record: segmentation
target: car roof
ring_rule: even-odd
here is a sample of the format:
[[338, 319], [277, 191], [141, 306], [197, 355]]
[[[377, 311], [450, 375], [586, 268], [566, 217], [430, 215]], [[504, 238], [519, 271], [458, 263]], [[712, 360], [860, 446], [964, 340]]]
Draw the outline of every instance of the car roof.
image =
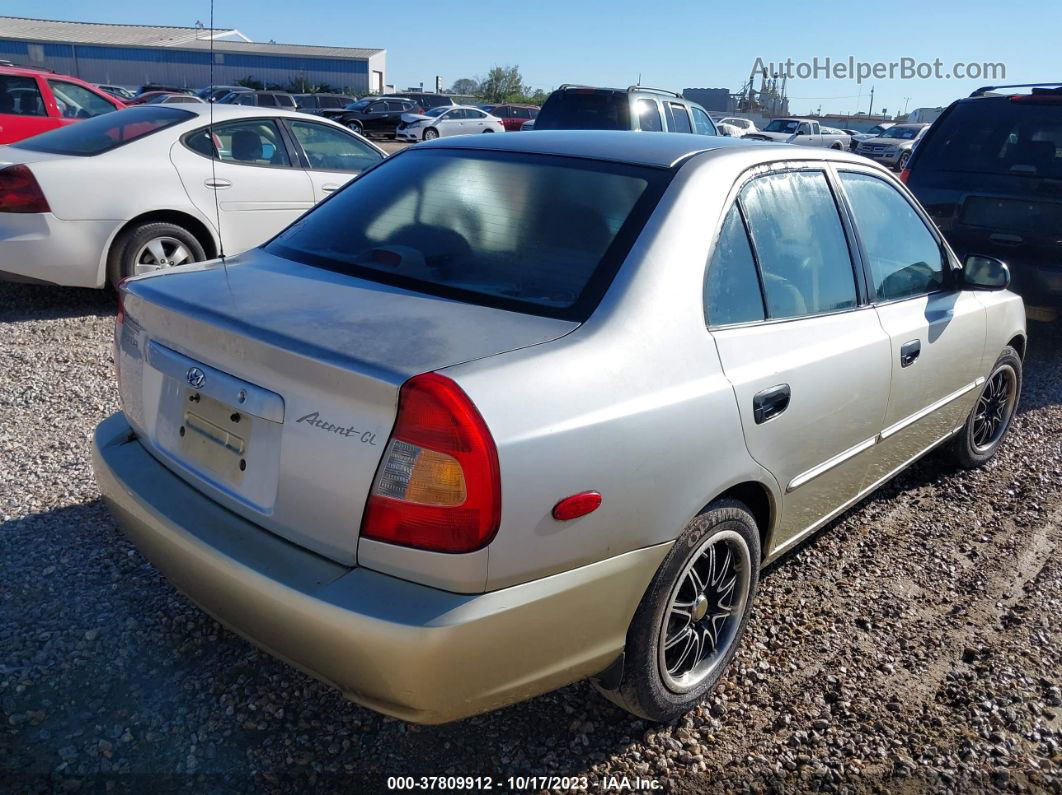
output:
[[322, 117], [314, 116], [293, 109], [274, 107], [265, 107], [199, 102], [201, 103], [183, 103], [179, 109], [202, 117], [213, 118], [214, 122], [223, 121], [235, 118], [243, 118], [256, 116], [269, 117], [283, 116], [306, 121], [332, 123], [331, 121]]
[[759, 149], [784, 147], [785, 151], [793, 151], [796, 147], [781, 144], [775, 145], [726, 137], [675, 133], [582, 130], [544, 131], [539, 130], [520, 135], [476, 135], [441, 138], [418, 144], [415, 149], [457, 149], [503, 151], [522, 153], [568, 156], [628, 163], [667, 168], [694, 154], [717, 149], [731, 149], [755, 147]]

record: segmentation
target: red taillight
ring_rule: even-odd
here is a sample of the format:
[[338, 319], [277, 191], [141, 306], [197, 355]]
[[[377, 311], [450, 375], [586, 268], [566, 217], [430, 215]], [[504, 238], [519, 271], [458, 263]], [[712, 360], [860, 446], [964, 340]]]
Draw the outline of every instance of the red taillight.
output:
[[401, 388], [397, 421], [367, 503], [361, 531], [362, 537], [407, 546], [450, 553], [471, 552], [488, 544], [498, 530], [501, 507], [500, 475], [496, 447], [486, 424], [468, 396], [449, 378], [432, 373], [411, 378]]
[[902, 183], [907, 184], [909, 177], [909, 169], [905, 168], [899, 172], [899, 178]]
[[43, 213], [50, 212], [50, 207], [32, 171], [25, 164], [17, 164], [0, 169], [0, 212], [23, 213]]

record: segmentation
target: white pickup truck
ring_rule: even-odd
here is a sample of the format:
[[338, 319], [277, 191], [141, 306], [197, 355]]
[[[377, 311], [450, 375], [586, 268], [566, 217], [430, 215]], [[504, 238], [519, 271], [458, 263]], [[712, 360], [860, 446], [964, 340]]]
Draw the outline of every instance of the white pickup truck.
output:
[[761, 130], [745, 134], [741, 137], [748, 139], [788, 143], [848, 151], [850, 144], [850, 136], [843, 134], [825, 133], [817, 120], [798, 118], [779, 118], [771, 121]]

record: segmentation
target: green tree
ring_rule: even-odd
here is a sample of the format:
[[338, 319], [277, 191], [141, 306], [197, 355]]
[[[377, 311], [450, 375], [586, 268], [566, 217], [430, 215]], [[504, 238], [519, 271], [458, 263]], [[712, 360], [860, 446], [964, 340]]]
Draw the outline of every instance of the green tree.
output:
[[237, 85], [254, 90], [264, 90], [265, 87], [263, 83], [252, 76], [249, 75], [236, 81]]
[[507, 102], [523, 96], [525, 89], [518, 65], [506, 66], [496, 66], [489, 71], [487, 76], [479, 83], [480, 94], [487, 103], [498, 103]]
[[478, 82], [474, 79], [470, 78], [462, 78], [455, 81], [451, 87], [448, 93], [460, 95], [474, 96], [478, 95], [480, 87]]

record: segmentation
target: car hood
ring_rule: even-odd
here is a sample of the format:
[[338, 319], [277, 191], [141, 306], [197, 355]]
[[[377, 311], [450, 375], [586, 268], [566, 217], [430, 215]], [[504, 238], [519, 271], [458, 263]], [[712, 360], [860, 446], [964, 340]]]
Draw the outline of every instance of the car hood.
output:
[[913, 139], [909, 140], [893, 138], [878, 137], [861, 139], [860, 143], [875, 145], [885, 145], [896, 146], [900, 148], [910, 148], [916, 142]]
[[743, 137], [780, 142], [787, 142], [793, 137], [794, 133], [780, 132], [768, 132], [763, 130], [759, 130], [754, 132], [745, 133]]
[[410, 112], [401, 114], [401, 120], [407, 123], [424, 120], [430, 120], [434, 118], [424, 114]]

